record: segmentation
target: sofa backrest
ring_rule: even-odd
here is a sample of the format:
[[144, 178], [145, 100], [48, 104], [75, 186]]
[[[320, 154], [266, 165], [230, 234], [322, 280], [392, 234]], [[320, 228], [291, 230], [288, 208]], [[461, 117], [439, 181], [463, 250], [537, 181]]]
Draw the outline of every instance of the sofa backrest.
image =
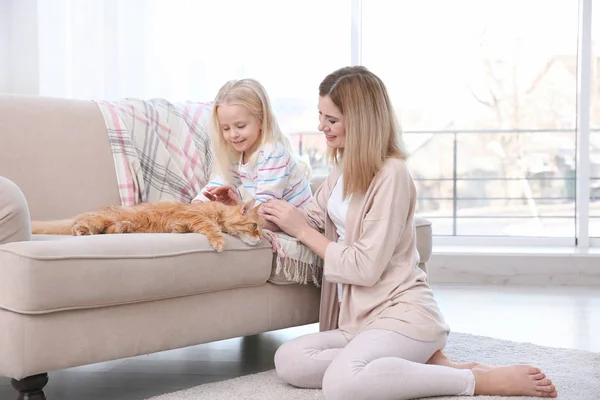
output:
[[59, 99], [44, 97], [0, 94], [0, 175], [12, 180], [23, 190], [29, 203], [32, 219], [50, 219], [71, 217], [81, 212], [92, 210], [102, 205], [120, 204], [113, 159], [102, 114], [96, 104], [90, 101]]
[[311, 179], [311, 188], [313, 195], [314, 195], [319, 187], [324, 183], [327, 178], [327, 176], [313, 176]]
[[[113, 158], [102, 113], [93, 101], [63, 99], [35, 96], [0, 94], [0, 175], [12, 180], [23, 190], [29, 203], [32, 219], [42, 220], [68, 218], [82, 212], [93, 210], [104, 205], [120, 205]], [[314, 177], [311, 185], [314, 193], [326, 177]]]

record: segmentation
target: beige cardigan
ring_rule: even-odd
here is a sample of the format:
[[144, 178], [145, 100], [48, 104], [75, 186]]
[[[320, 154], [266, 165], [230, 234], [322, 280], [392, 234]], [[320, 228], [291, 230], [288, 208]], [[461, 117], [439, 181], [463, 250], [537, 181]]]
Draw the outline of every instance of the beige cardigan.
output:
[[[366, 329], [384, 329], [394, 331], [417, 340], [434, 341], [449, 332], [426, 280], [426, 275], [418, 266], [419, 261], [416, 243], [416, 232], [413, 218], [416, 200], [416, 190], [405, 160], [388, 159], [373, 180], [366, 193], [352, 195], [346, 219], [346, 235], [344, 244], [337, 243], [337, 235], [334, 223], [327, 215], [327, 204], [336, 181], [341, 173], [341, 169], [334, 169], [328, 178], [316, 192], [312, 201], [302, 211], [310, 225], [324, 233], [331, 242], [326, 249], [320, 311], [320, 331], [339, 328], [353, 336]], [[337, 283], [342, 283], [343, 301], [340, 306], [337, 300]]]

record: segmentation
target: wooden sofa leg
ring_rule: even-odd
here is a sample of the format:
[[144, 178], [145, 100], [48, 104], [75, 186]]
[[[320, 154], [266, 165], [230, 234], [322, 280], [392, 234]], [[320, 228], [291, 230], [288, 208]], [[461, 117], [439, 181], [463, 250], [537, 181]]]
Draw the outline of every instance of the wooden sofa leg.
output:
[[46, 373], [36, 375], [27, 377], [21, 380], [12, 379], [11, 382], [13, 388], [18, 392], [19, 392], [16, 399], [19, 400], [46, 400], [46, 397], [43, 391], [43, 389], [48, 382], [48, 374]]

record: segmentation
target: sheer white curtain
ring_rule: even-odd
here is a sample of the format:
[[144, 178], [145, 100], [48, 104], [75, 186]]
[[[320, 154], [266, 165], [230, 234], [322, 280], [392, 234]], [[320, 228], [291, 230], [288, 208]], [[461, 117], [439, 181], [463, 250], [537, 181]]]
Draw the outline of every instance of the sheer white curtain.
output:
[[[215, 91], [210, 82], [218, 83], [238, 76], [239, 64], [224, 61], [211, 38], [216, 21], [201, 10], [206, 1], [116, 0], [93, 1], [79, 0], [38, 0], [40, 71], [40, 94], [64, 97], [84, 98], [153, 97], [188, 99], [207, 96]], [[220, 2], [210, 2], [211, 14], [220, 14]], [[230, 47], [232, 43], [227, 36], [220, 40], [224, 48]]]
[[325, 74], [350, 63], [350, 0], [332, 0], [323, 3], [319, 0], [286, 1], [268, 0], [37, 0], [40, 94], [74, 98], [162, 97], [175, 100], [210, 100], [222, 84], [229, 79], [247, 76], [259, 79], [266, 87], [280, 109], [310, 101], [312, 116], [316, 115], [317, 86]]

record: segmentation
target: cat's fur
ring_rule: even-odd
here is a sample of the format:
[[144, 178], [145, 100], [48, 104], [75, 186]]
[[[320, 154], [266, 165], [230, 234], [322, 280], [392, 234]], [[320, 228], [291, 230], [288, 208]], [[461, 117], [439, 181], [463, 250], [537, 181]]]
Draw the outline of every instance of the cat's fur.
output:
[[223, 233], [227, 233], [240, 238], [245, 243], [252, 245], [258, 244], [261, 240], [264, 220], [258, 213], [259, 206], [252, 208], [252, 201], [242, 205], [232, 206], [213, 201], [209, 202], [195, 202], [191, 204], [187, 204], [174, 201], [158, 201], [160, 202], [145, 203], [129, 207], [115, 206], [108, 206], [102, 207], [95, 211], [81, 214], [72, 219], [51, 221], [32, 221], [32, 234], [60, 234], [83, 235], [127, 233], [188, 233], [192, 232], [205, 234], [213, 248], [219, 252], [223, 250], [225, 243]]

